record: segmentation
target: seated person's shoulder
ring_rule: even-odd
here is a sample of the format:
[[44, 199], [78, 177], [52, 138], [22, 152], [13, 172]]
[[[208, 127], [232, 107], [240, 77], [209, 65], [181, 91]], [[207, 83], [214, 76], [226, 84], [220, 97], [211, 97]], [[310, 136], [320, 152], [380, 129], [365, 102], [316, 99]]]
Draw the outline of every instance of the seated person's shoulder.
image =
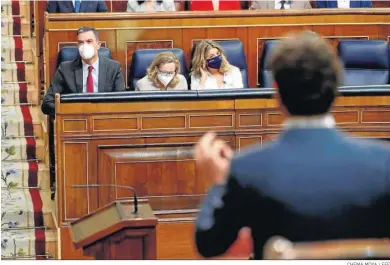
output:
[[184, 75], [180, 74], [176, 75], [179, 77], [180, 81], [180, 83], [184, 82], [182, 83], [187, 83], [187, 80]]
[[141, 90], [150, 89], [150, 87], [155, 87], [152, 81], [150, 80], [148, 75], [145, 76], [137, 81], [136, 84], [136, 90]]
[[180, 81], [177, 85], [177, 89], [186, 90], [188, 90], [188, 85], [187, 80], [184, 75], [180, 74], [177, 75]]
[[70, 69], [73, 69], [75, 67], [75, 63], [76, 63], [78, 59], [76, 59], [69, 61], [65, 61], [61, 63], [60, 64], [58, 68], [56, 69], [62, 69], [60, 70], [68, 69], [66, 70]]
[[241, 76], [241, 72], [239, 68], [233, 65], [231, 65], [231, 68], [229, 72], [234, 75], [238, 75], [239, 73]]
[[[105, 60], [110, 64], [117, 66], [121, 66], [120, 65], [119, 61], [105, 57], [104, 56], [104, 60]], [[101, 58], [100, 56], [99, 58]]]

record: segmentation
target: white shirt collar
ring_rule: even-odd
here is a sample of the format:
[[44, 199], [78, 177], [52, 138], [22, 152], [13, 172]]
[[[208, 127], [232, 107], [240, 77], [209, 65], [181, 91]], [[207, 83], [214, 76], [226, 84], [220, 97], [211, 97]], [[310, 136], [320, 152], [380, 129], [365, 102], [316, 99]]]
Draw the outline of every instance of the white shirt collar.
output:
[[308, 116], [304, 117], [296, 116], [291, 117], [284, 122], [284, 127], [285, 129], [298, 128], [302, 129], [307, 128], [334, 128], [335, 126], [335, 121], [334, 117], [330, 114], [326, 114], [324, 115]]
[[[93, 65], [92, 63], [93, 69], [97, 71], [99, 67], [99, 57]], [[81, 62], [82, 60], [82, 65], [84, 70], [87, 70], [89, 66], [89, 64], [85, 63], [82, 59]]]

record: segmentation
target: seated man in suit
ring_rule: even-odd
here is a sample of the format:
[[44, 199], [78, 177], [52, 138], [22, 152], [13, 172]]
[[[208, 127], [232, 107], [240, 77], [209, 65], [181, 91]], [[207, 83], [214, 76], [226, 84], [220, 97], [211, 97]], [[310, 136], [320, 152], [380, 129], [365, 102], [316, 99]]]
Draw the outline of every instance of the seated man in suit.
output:
[[235, 240], [241, 227], [249, 227], [253, 236], [255, 259], [261, 259], [265, 241], [276, 234], [293, 241], [311, 241], [333, 239], [390, 237], [390, 147], [368, 140], [353, 139], [335, 128], [335, 121], [329, 111], [337, 93], [337, 88], [340, 83], [341, 63], [332, 49], [324, 40], [310, 33], [294, 36], [282, 41], [270, 60], [270, 64], [276, 83], [280, 105], [287, 118], [284, 124], [285, 132], [274, 142], [269, 143], [263, 147], [257, 145], [242, 151], [233, 158], [233, 152], [224, 141], [216, 139], [215, 133], [207, 133], [195, 147], [195, 158], [200, 175], [213, 180], [215, 184], [208, 193], [198, 214], [196, 224], [196, 244], [200, 254], [206, 257], [216, 256], [224, 253]]
[[125, 91], [124, 79], [120, 63], [116, 61], [103, 57], [99, 57], [98, 50], [101, 44], [98, 38], [98, 32], [93, 28], [87, 27], [83, 27], [77, 30], [78, 45], [80, 56], [74, 60], [61, 63], [56, 72], [43, 100], [42, 109], [43, 113], [50, 115], [55, 115], [55, 93], [65, 94], [72, 93], [89, 93], [104, 92]]
[[306, 0], [294, 0], [266, 0], [268, 1], [260, 0], [254, 0], [256, 1], [252, 1], [252, 4], [249, 9], [253, 10], [258, 9], [310, 9], [312, 8], [310, 2]]
[[50, 13], [86, 13], [103, 12], [107, 12], [108, 10], [104, 0], [59, 0], [57, 1], [53, 0], [49, 0], [47, 6], [47, 12]]
[[316, 7], [319, 8], [369, 8], [373, 7], [371, 0], [317, 0], [316, 3]]

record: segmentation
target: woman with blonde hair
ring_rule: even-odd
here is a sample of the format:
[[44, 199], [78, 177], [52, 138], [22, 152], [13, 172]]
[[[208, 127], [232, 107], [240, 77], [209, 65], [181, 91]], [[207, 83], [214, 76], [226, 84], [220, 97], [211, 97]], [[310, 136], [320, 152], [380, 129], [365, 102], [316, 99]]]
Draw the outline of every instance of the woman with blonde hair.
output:
[[191, 84], [191, 90], [210, 89], [223, 89], [242, 88], [244, 87], [241, 73], [239, 69], [228, 62], [221, 46], [216, 42], [208, 40], [204, 40], [199, 43], [196, 46], [192, 61]]
[[136, 83], [136, 90], [140, 91], [145, 90], [188, 90], [188, 86], [186, 78], [182, 75], [180, 73], [181, 64], [173, 52], [160, 52], [155, 58], [152, 63], [147, 70], [147, 75], [141, 79]]

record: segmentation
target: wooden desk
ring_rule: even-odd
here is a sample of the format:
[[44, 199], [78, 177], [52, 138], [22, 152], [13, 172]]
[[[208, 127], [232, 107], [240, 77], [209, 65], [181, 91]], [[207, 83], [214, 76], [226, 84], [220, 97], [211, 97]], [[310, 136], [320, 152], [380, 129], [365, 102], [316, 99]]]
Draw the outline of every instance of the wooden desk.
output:
[[[87, 189], [71, 189], [73, 184], [106, 184], [129, 185], [135, 188], [140, 197], [147, 198], [159, 221], [157, 229], [157, 238], [158, 258], [196, 258], [193, 242], [192, 223], [200, 202], [209, 188], [210, 180], [196, 172], [192, 152], [192, 146], [207, 130], [214, 130], [237, 151], [248, 145], [272, 140], [280, 134], [283, 117], [273, 96], [273, 89], [247, 89], [241, 90], [195, 91], [177, 92], [130, 92], [88, 95], [84, 94], [65, 95], [56, 99], [57, 192], [58, 222], [62, 228], [62, 258], [68, 258], [74, 255], [66, 226], [70, 222], [103, 206], [110, 202], [119, 198], [133, 196], [129, 191], [111, 188]], [[363, 89], [355, 88], [341, 90], [342, 96], [337, 101], [332, 111], [339, 126], [359, 137], [390, 139], [390, 86], [381, 88]]]
[[82, 26], [91, 26], [98, 29], [103, 46], [108, 47], [112, 52], [114, 59], [120, 61], [124, 71], [126, 84], [128, 84], [128, 76], [133, 52], [137, 49], [144, 48], [180, 48], [184, 50], [188, 66], [190, 62], [190, 52], [194, 41], [202, 39], [212, 39], [219, 40], [240, 39], [243, 44], [247, 61], [250, 87], [258, 87], [258, 71], [259, 59], [262, 53], [264, 41], [283, 38], [290, 31], [313, 30], [332, 42], [335, 47], [340, 39], [379, 39], [388, 41], [390, 37], [390, 8], [372, 8], [368, 9], [343, 10], [339, 9], [287, 10], [283, 11], [275, 10], [252, 10], [208, 12], [163, 12], [151, 14], [131, 13], [63, 14], [45, 14], [45, 45], [44, 56], [46, 64], [45, 75], [46, 88], [50, 84], [50, 80], [54, 73], [58, 51], [62, 46], [76, 45], [76, 30]]

